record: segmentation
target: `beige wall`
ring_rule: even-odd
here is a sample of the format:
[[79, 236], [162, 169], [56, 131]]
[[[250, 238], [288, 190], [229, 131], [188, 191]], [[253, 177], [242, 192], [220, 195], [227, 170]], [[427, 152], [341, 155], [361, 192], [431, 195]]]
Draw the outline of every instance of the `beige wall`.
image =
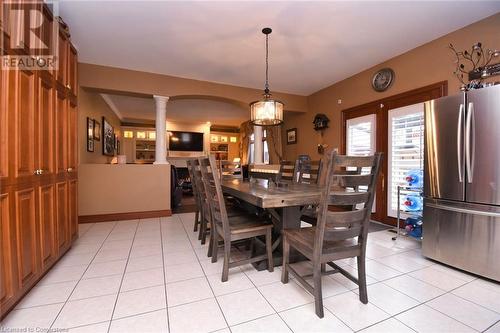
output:
[[112, 158], [102, 154], [102, 132], [101, 135], [101, 141], [94, 141], [94, 152], [88, 152], [86, 148], [87, 140], [87, 117], [98, 120], [101, 125], [101, 133], [103, 128], [102, 119], [103, 115], [107, 119], [114, 128], [117, 135], [121, 138], [121, 126], [120, 120], [112, 110], [108, 106], [101, 96], [97, 93], [88, 91], [81, 88], [79, 89], [78, 110], [79, 115], [78, 130], [78, 134], [79, 140], [78, 144], [79, 150], [79, 158], [80, 164], [99, 163], [108, 163]]
[[[317, 144], [322, 141], [332, 147], [339, 147], [342, 133], [341, 128], [341, 111], [348, 108], [442, 81], [448, 80], [448, 94], [458, 93], [460, 84], [453, 74], [455, 67], [453, 53], [447, 48], [451, 42], [460, 50], [467, 49], [480, 40], [486, 48], [496, 49], [500, 48], [500, 13], [490, 17], [423, 45], [317, 92], [308, 97], [309, 111], [305, 114], [297, 114], [289, 113], [285, 114], [285, 124], [283, 128], [284, 155], [286, 159], [293, 159], [299, 154], [308, 153], [314, 158], [320, 157], [317, 153]], [[371, 77], [379, 68], [390, 67], [395, 71], [395, 81], [391, 88], [382, 93], [375, 92], [371, 87]], [[312, 121], [316, 113], [324, 113], [330, 118], [329, 129], [325, 130], [323, 140], [319, 133], [314, 131]], [[286, 145], [286, 129], [298, 127], [298, 143], [294, 145]], [[342, 99], [342, 104], [338, 104], [338, 99]], [[498, 76], [492, 79], [500, 80]]]
[[[241, 87], [205, 81], [194, 80], [164, 75], [117, 68], [83, 63], [79, 63], [78, 67], [79, 71], [79, 83], [81, 87], [93, 88], [102, 91], [135, 93], [149, 96], [154, 95], [168, 96], [173, 98], [198, 96], [225, 100], [234, 102], [238, 105], [247, 108], [249, 103], [262, 97], [262, 90]], [[286, 111], [292, 111], [305, 112], [307, 109], [307, 97], [303, 96], [276, 92], [273, 91], [273, 96], [285, 103]]]
[[139, 165], [81, 164], [78, 171], [79, 180], [79, 216], [105, 214], [170, 210], [170, 165]]

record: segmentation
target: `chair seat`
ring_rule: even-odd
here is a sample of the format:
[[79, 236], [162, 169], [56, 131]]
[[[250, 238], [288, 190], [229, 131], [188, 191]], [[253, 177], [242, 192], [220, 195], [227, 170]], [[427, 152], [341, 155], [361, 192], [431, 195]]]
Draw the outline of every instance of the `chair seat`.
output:
[[[253, 215], [247, 214], [242, 215], [234, 216], [228, 216], [229, 220], [229, 225], [231, 234], [253, 233], [261, 231], [263, 235], [267, 231], [265, 230], [273, 228], [273, 224], [266, 220]], [[222, 232], [222, 226], [218, 224], [218, 229], [221, 234]]]
[[[305, 227], [307, 228], [293, 229], [286, 229], [282, 232], [292, 246], [297, 248], [304, 252], [307, 257], [311, 258], [313, 253], [315, 238], [316, 227]], [[343, 240], [324, 240], [322, 256], [327, 255], [339, 254], [342, 258], [342, 253], [349, 252], [349, 256], [352, 256], [352, 250], [356, 252], [361, 249], [355, 237]]]

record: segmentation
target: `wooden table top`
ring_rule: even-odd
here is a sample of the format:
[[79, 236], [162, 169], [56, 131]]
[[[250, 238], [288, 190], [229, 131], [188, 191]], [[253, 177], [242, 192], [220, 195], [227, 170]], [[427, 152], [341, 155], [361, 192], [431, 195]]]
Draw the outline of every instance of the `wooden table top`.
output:
[[257, 206], [263, 208], [272, 208], [296, 206], [301, 206], [311, 204], [318, 204], [320, 200], [321, 190], [317, 185], [301, 184], [289, 184], [283, 187], [274, 185], [270, 186], [267, 185], [267, 180], [257, 180], [252, 183], [246, 180], [225, 180], [221, 183], [223, 192]]

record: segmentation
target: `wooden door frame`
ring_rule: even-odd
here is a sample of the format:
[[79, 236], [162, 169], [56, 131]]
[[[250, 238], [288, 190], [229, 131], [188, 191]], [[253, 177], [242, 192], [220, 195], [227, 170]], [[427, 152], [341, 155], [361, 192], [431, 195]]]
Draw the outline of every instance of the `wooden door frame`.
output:
[[383, 156], [380, 175], [376, 191], [377, 195], [376, 208], [376, 213], [372, 214], [372, 219], [391, 225], [396, 225], [396, 219], [387, 216], [387, 191], [388, 180], [386, 176], [388, 173], [388, 111], [397, 108], [427, 101], [448, 95], [448, 85], [447, 81], [442, 81], [433, 84], [401, 93], [342, 110], [341, 115], [342, 128], [341, 143], [341, 153], [346, 154], [346, 129], [347, 120], [371, 114], [376, 114], [376, 152], [383, 152]]

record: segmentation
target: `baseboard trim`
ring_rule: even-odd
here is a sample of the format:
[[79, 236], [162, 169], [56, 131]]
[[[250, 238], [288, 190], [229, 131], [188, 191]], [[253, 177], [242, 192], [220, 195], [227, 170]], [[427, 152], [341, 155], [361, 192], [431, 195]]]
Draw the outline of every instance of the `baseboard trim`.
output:
[[108, 214], [88, 215], [78, 216], [78, 223], [91, 223], [102, 222], [117, 221], [126, 220], [141, 219], [172, 216], [171, 210], [158, 210], [154, 211], [137, 212], [117, 213]]

